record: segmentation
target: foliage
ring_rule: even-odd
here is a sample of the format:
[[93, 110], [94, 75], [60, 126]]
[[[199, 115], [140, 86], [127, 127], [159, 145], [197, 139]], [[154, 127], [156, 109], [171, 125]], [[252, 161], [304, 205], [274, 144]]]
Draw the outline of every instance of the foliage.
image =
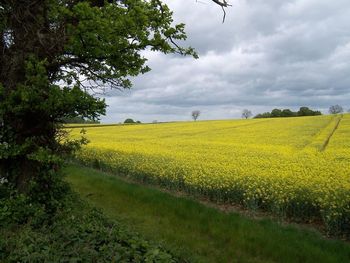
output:
[[300, 109], [296, 112], [294, 112], [289, 109], [282, 109], [284, 110], [278, 109], [273, 109], [270, 114], [270, 112], [266, 112], [261, 114], [257, 114], [254, 118], [262, 118], [281, 117], [288, 117], [307, 116], [316, 116], [321, 115], [323, 114], [319, 111], [316, 111], [312, 110], [307, 107], [300, 107]]
[[108, 87], [121, 89], [132, 87], [128, 77], [144, 73], [150, 70], [140, 52], [146, 50], [197, 56], [192, 48], [182, 48], [175, 42], [185, 40], [184, 24], [173, 24], [172, 14], [168, 7], [160, 1], [156, 0], [147, 1], [141, 0], [113, 1], [87, 0], [51, 0], [49, 1], [1, 1], [0, 9], [0, 89], [0, 177], [4, 178], [21, 193], [31, 196], [38, 195], [37, 199], [46, 207], [52, 207], [56, 195], [59, 200], [60, 192], [56, 186], [59, 181], [59, 170], [62, 163], [62, 156], [78, 148], [81, 143], [86, 143], [84, 137], [70, 142], [60, 128], [63, 120], [81, 118], [95, 121], [105, 113], [106, 103], [95, 95]]
[[14, 194], [9, 197], [0, 199], [0, 228], [3, 227], [11, 226], [19, 224], [29, 224], [33, 226], [37, 226], [47, 219], [45, 212], [42, 206], [37, 203], [33, 203], [29, 200], [27, 196], [20, 194], [14, 195]]
[[[22, 225], [0, 225], [0, 261], [3, 262], [177, 262], [176, 258], [163, 249], [158, 246], [148, 242], [119, 223], [106, 219], [100, 211], [91, 208], [86, 204], [81, 201], [73, 194], [66, 196], [64, 207], [52, 219], [52, 224], [43, 223], [34, 228], [31, 224]], [[15, 220], [13, 224], [23, 223]]]
[[6, 180], [0, 180], [0, 227], [12, 226], [13, 225], [27, 224], [34, 227], [41, 225], [44, 222], [51, 222], [53, 214], [64, 206], [64, 199], [69, 190], [68, 184], [61, 180], [59, 174], [55, 174], [54, 178], [51, 178], [51, 187], [50, 192], [43, 192], [41, 188], [41, 180], [48, 180], [44, 177], [37, 181], [31, 181], [31, 187], [32, 191], [36, 191], [36, 193], [30, 195], [21, 193]]
[[281, 117], [288, 117], [303, 116], [313, 116], [311, 115], [299, 115], [299, 112], [297, 113], [294, 112], [289, 109], [283, 109], [281, 113]]
[[91, 120], [83, 118], [79, 116], [76, 117], [68, 118], [66, 118], [62, 119], [62, 122], [66, 124], [98, 124], [101, 123], [97, 120]]
[[271, 112], [271, 117], [281, 117], [282, 115], [282, 110], [278, 109], [273, 109]]
[[343, 112], [344, 111], [342, 106], [338, 105], [332, 105], [331, 107], [330, 105], [329, 112], [331, 114], [338, 114]]
[[135, 121], [133, 119], [129, 118], [125, 120], [124, 123], [127, 123], [125, 124], [130, 123], [135, 123]]
[[76, 157], [86, 164], [98, 163], [98, 167], [131, 177], [140, 181], [161, 185], [165, 187], [186, 191], [192, 194], [203, 195], [217, 201], [240, 204], [251, 209], [263, 209], [283, 217], [293, 218], [297, 220], [323, 222], [330, 234], [336, 235], [342, 233], [349, 236], [350, 218], [350, 196], [349, 171], [350, 145], [347, 138], [350, 132], [350, 115], [338, 116], [324, 116], [287, 119], [220, 121], [193, 123], [173, 123], [140, 127], [127, 126], [87, 128], [87, 135], [92, 143], [83, 149]]
[[194, 121], [196, 121], [200, 115], [202, 113], [198, 110], [193, 110], [195, 111], [192, 111], [191, 115]]
[[248, 119], [249, 118], [252, 116], [252, 112], [250, 110], [246, 109], [245, 108], [242, 112], [242, 118]]
[[301, 107], [297, 113], [297, 116], [313, 116], [322, 115], [320, 111], [314, 111], [310, 109], [307, 107]]
[[124, 123], [125, 124], [139, 124], [142, 122], [140, 121], [134, 121], [133, 119], [129, 118], [125, 120]]
[[264, 113], [260, 113], [253, 117], [256, 118], [271, 118], [271, 113], [270, 112], [266, 112]]

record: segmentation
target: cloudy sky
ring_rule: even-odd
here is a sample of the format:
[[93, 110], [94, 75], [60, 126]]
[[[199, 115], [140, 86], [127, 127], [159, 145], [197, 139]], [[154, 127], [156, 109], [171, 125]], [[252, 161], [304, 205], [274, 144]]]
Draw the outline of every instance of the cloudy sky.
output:
[[133, 80], [134, 86], [130, 91], [115, 91], [107, 93], [106, 101], [109, 106], [107, 114], [101, 121], [109, 123], [121, 122], [129, 117], [143, 122], [162, 121], [190, 120], [192, 110], [201, 110], [200, 119], [225, 119], [240, 118], [243, 108], [249, 109], [255, 114], [275, 108], [288, 108], [296, 110], [301, 106], [308, 106], [326, 113], [329, 106], [333, 104], [340, 104], [346, 109], [350, 108], [350, 0], [344, 0], [230, 0], [232, 7], [227, 10], [226, 22], [222, 25], [222, 13], [220, 8], [207, 0], [165, 0], [174, 12], [175, 21], [186, 23], [188, 38], [187, 44], [198, 50], [200, 59], [196, 60], [173, 55], [167, 56], [156, 53], [145, 53], [152, 71]]

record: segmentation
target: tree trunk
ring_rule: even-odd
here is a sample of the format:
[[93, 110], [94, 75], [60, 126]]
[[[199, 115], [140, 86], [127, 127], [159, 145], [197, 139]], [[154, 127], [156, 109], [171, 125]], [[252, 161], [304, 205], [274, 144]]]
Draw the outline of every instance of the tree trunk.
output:
[[[4, 99], [8, 98], [18, 90], [20, 86], [27, 88], [27, 79], [26, 64], [31, 56], [40, 59], [45, 58], [46, 54], [45, 46], [43, 45], [44, 33], [47, 28], [45, 21], [45, 1], [37, 1], [22, 0], [18, 1], [9, 1], [12, 9], [11, 13], [7, 16], [8, 24], [7, 32], [3, 31], [1, 44], [2, 52], [0, 55], [0, 82], [4, 90]], [[0, 140], [9, 144], [24, 147], [19, 154], [13, 154], [6, 158], [0, 159], [0, 176], [4, 176], [8, 178], [16, 185], [19, 190], [24, 192], [28, 190], [28, 183], [32, 178], [36, 176], [40, 168], [39, 162], [28, 159], [28, 154], [35, 152], [37, 148], [53, 143], [55, 134], [46, 112], [36, 112], [29, 108], [25, 109], [20, 112], [6, 106], [3, 114], [1, 126], [3, 139], [0, 136]], [[27, 99], [17, 95], [15, 103], [19, 105], [11, 105], [21, 107], [22, 100]], [[24, 146], [27, 142], [29, 146]]]

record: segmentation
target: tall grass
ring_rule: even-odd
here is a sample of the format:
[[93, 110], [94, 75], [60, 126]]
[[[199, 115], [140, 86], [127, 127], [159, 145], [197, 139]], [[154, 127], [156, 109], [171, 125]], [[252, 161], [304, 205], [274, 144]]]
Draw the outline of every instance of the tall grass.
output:
[[92, 169], [75, 166], [70, 166], [66, 171], [68, 175], [67, 179], [75, 189], [86, 199], [94, 205], [102, 209], [111, 218], [115, 218], [131, 226], [149, 239], [160, 242], [179, 257], [186, 258], [191, 262], [286, 262], [350, 262], [350, 245], [341, 241], [327, 240], [316, 232], [293, 226], [286, 226], [271, 220], [259, 220], [249, 219], [235, 213], [223, 213], [211, 208], [207, 207], [187, 198], [173, 196], [155, 189], [139, 185], [128, 183], [115, 176], [97, 171]]

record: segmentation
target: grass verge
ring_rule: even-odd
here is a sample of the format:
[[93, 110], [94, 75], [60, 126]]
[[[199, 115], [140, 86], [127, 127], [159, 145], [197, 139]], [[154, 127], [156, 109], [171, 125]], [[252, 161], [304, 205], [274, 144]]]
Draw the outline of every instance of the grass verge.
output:
[[110, 218], [119, 220], [133, 228], [147, 238], [161, 244], [181, 258], [186, 258], [192, 262], [302, 262], [350, 262], [350, 245], [344, 242], [325, 239], [320, 234], [310, 230], [291, 226], [285, 226], [268, 219], [259, 220], [249, 219], [234, 213], [223, 213], [213, 208], [207, 207], [195, 201], [185, 198], [176, 197], [152, 188], [126, 182], [120, 178], [95, 170], [71, 164], [66, 170], [68, 175], [67, 180], [82, 197], [97, 207], [102, 209]]

